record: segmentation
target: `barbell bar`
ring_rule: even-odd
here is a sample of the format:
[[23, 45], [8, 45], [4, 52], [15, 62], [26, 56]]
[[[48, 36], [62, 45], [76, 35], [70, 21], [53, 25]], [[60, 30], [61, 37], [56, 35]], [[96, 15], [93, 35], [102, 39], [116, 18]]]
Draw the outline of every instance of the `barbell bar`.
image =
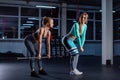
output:
[[[17, 60], [21, 60], [34, 59], [40, 59], [37, 57], [17, 57]], [[54, 58], [59, 57], [60, 58], [64, 56], [57, 56]], [[40, 57], [43, 59], [47, 58], [49, 57]]]

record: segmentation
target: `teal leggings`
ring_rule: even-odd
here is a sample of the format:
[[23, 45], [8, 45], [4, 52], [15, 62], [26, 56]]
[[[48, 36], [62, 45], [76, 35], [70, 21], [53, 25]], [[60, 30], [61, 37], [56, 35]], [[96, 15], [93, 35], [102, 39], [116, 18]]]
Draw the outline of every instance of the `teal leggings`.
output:
[[71, 55], [70, 62], [70, 66], [71, 70], [75, 70], [77, 67], [79, 55], [79, 53], [78, 49], [75, 44], [73, 39], [69, 36], [64, 36], [62, 39], [62, 43], [63, 45], [66, 49]]
[[69, 36], [64, 36], [62, 39], [62, 43], [66, 50], [72, 55], [74, 55], [79, 54], [78, 48], [76, 46], [73, 39]]

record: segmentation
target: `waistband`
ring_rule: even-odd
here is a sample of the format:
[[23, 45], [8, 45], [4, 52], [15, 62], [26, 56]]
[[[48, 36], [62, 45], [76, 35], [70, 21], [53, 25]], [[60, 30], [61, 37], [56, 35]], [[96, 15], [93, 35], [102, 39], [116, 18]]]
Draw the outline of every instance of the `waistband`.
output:
[[64, 39], [66, 37], [72, 39], [74, 42], [74, 40], [71, 36], [67, 34], [67, 35], [64, 36]]

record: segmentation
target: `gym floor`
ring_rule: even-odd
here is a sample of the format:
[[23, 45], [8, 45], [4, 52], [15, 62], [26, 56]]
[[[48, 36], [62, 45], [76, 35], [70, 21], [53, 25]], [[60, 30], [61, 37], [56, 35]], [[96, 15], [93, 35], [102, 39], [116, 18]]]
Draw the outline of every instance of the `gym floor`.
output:
[[[55, 58], [47, 59], [43, 59], [43, 66], [46, 71], [49, 74], [45, 76], [41, 75], [40, 74], [40, 78], [38, 78], [30, 77], [30, 72], [29, 61], [27, 60], [19, 60], [13, 59], [3, 60], [5, 59], [0, 60], [0, 80], [119, 80], [120, 78], [120, 68], [118, 68], [119, 64], [118, 62], [120, 61], [120, 57], [115, 57], [114, 60], [114, 65], [112, 66], [105, 66], [101, 65], [101, 57], [95, 56], [80, 56], [79, 59], [78, 69], [83, 72], [83, 75], [79, 76], [73, 76], [69, 75], [69, 57]], [[37, 66], [36, 69], [37, 71]]]

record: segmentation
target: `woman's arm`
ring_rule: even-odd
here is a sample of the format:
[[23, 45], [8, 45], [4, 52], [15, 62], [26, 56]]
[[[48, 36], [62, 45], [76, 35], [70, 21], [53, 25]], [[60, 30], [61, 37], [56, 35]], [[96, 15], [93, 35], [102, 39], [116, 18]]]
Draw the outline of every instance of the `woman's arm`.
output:
[[42, 39], [43, 31], [44, 31], [41, 27], [39, 32], [39, 36], [38, 49], [38, 58], [41, 59], [41, 55], [42, 43]]
[[82, 48], [85, 42], [86, 37], [87, 25], [85, 25], [84, 28], [83, 34], [82, 35], [81, 44]]
[[76, 25], [77, 29], [76, 28], [77, 32], [76, 30], [77, 37], [77, 41], [79, 45], [81, 53], [82, 52], [84, 51], [82, 44], [82, 41], [80, 36], [80, 32], [79, 29], [80, 31], [79, 26], [80, 25], [76, 24], [77, 26]]
[[79, 29], [79, 25], [80, 24], [76, 23], [75, 30], [76, 35], [78, 44], [80, 48], [82, 47], [80, 34]]
[[51, 51], [50, 40], [51, 32], [49, 31], [47, 39], [47, 51], [48, 49], [47, 57], [50, 58], [51, 53], [50, 49]]

